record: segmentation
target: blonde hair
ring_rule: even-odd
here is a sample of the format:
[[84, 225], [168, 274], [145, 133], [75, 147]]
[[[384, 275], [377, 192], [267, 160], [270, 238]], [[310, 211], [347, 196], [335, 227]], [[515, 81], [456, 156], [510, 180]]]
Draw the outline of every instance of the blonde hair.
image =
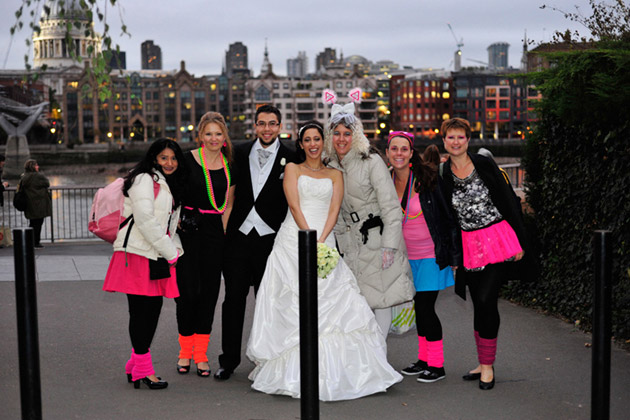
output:
[[230, 139], [226, 123], [224, 117], [220, 113], [211, 111], [204, 114], [201, 118], [198, 125], [197, 130], [197, 141], [201, 142], [199, 137], [202, 132], [208, 124], [213, 123], [217, 124], [220, 128], [225, 138], [225, 146], [222, 146], [221, 150], [224, 155], [229, 163], [232, 163], [233, 151], [233, 146]]

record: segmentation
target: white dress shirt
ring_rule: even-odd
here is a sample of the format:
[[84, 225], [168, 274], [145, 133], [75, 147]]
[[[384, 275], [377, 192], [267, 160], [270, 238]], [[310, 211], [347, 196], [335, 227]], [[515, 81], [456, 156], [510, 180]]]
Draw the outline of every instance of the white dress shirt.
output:
[[[269, 146], [266, 150], [272, 152], [262, 169], [258, 160], [258, 150], [263, 147], [258, 139], [250, 150], [249, 159], [249, 164], [251, 176], [251, 182], [255, 201], [266, 182], [272, 169], [280, 144], [277, 138], [273, 144]], [[250, 211], [242, 225], [240, 226], [239, 231], [246, 235], [250, 233], [252, 229], [256, 229], [260, 237], [275, 233], [273, 229], [267, 225], [256, 211], [255, 204]]]

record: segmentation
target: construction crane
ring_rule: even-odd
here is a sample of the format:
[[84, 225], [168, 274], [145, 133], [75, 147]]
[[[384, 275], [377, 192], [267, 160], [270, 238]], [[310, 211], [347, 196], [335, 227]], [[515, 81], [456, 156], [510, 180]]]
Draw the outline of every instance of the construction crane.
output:
[[481, 61], [479, 60], [467, 58], [468, 61], [471, 61], [476, 63], [481, 64], [487, 67], [489, 67], [489, 64], [486, 62]]
[[461, 68], [461, 57], [462, 53], [461, 49], [464, 45], [463, 42], [463, 38], [460, 38], [459, 42], [458, 40], [450, 23], [446, 23], [449, 28], [453, 36], [456, 43], [457, 49], [455, 53], [454, 54], [454, 70], [458, 72]]

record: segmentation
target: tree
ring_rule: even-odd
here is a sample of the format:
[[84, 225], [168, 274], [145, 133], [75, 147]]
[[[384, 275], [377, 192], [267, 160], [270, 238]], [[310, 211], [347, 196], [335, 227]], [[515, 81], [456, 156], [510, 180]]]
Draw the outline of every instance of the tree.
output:
[[591, 1], [593, 14], [587, 18], [577, 14], [565, 14], [569, 19], [581, 21], [590, 30], [591, 38], [572, 39], [570, 32], [561, 33], [561, 44], [586, 42], [586, 47], [546, 53], [554, 64], [551, 68], [528, 75], [542, 95], [537, 111], [540, 118], [526, 144], [526, 154], [522, 161], [526, 171], [527, 200], [534, 211], [535, 225], [540, 243], [541, 277], [535, 284], [512, 284], [504, 291], [506, 296], [572, 320], [587, 329], [591, 326], [592, 296], [594, 276], [592, 230], [604, 229], [612, 231], [613, 268], [612, 333], [619, 339], [630, 340], [630, 201], [626, 198], [630, 187], [630, 118], [627, 111], [630, 107], [630, 64], [629, 9], [620, 0], [609, 6]]
[[[120, 49], [119, 45], [113, 42], [109, 25], [107, 19], [108, 7], [117, 8], [121, 22], [121, 35], [130, 35], [123, 20], [120, 0], [58, 0], [59, 16], [68, 15], [65, 36], [71, 57], [79, 63], [84, 59], [77, 52], [71, 37], [71, 32], [73, 28], [84, 30], [87, 37], [95, 38], [100, 37], [104, 48], [95, 51], [92, 46], [88, 47], [88, 54], [92, 56], [91, 62], [87, 74], [97, 82], [99, 98], [103, 101], [111, 96], [111, 82], [109, 65], [114, 52], [119, 53]], [[41, 33], [40, 20], [40, 8], [45, 16], [49, 16], [51, 12], [48, 2], [44, 0], [24, 0], [15, 13], [16, 20], [10, 31], [12, 38], [24, 27], [26, 20], [33, 35]], [[98, 34], [92, 25], [84, 25], [78, 18], [77, 14], [72, 12], [78, 10], [84, 13], [91, 22], [96, 18], [102, 25], [102, 33]], [[45, 65], [38, 69], [33, 69], [32, 79], [37, 80], [40, 71], [46, 71]], [[28, 71], [32, 70], [28, 53], [24, 57], [25, 66]], [[32, 42], [28, 36], [24, 41], [30, 49]]]
[[590, 33], [590, 37], [580, 36], [577, 31], [572, 33], [568, 29], [563, 32], [556, 31], [554, 35], [554, 41], [559, 42], [568, 42], [619, 41], [630, 41], [630, 8], [625, 4], [624, 0], [614, 0], [613, 4], [609, 4], [593, 0], [589, 0], [589, 4], [591, 8], [592, 14], [586, 17], [582, 14], [578, 6], [575, 6], [576, 12], [567, 12], [553, 6], [543, 5], [539, 8], [544, 9], [548, 8], [561, 13], [569, 20], [582, 24]]

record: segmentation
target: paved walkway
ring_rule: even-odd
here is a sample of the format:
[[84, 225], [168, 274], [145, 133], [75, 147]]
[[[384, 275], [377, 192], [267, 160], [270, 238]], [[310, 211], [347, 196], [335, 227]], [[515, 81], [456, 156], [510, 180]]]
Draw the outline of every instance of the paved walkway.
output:
[[[223, 383], [190, 375], [177, 375], [174, 369], [178, 351], [174, 301], [166, 299], [152, 350], [157, 373], [169, 381], [169, 388], [163, 391], [135, 390], [126, 382], [123, 367], [129, 352], [127, 304], [123, 295], [102, 292], [101, 287], [111, 252], [111, 245], [101, 242], [53, 244], [36, 251], [37, 284], [43, 412], [44, 419], [179, 419], [283, 420], [300, 418], [300, 402], [291, 398], [267, 395], [251, 390], [247, 375], [253, 367], [247, 360], [238, 368], [234, 377]], [[496, 368], [497, 385], [493, 391], [480, 391], [476, 384], [462, 382], [461, 375], [476, 364], [472, 331], [472, 310], [470, 302], [463, 301], [448, 290], [441, 294], [437, 305], [445, 333], [446, 379], [432, 384], [420, 384], [409, 376], [385, 393], [351, 401], [320, 404], [321, 419], [368, 419], [590, 419], [591, 353], [590, 336], [574, 329], [572, 325], [504, 301], [499, 302], [502, 319]], [[21, 419], [13, 264], [13, 248], [2, 248], [0, 255], [0, 419]], [[612, 348], [611, 419], [628, 419], [630, 411], [630, 353]], [[410, 333], [388, 338], [389, 362], [399, 370], [415, 359], [416, 337]], [[219, 304], [209, 351], [212, 370], [216, 369], [221, 337]], [[245, 335], [252, 320], [254, 299], [250, 296]]]

